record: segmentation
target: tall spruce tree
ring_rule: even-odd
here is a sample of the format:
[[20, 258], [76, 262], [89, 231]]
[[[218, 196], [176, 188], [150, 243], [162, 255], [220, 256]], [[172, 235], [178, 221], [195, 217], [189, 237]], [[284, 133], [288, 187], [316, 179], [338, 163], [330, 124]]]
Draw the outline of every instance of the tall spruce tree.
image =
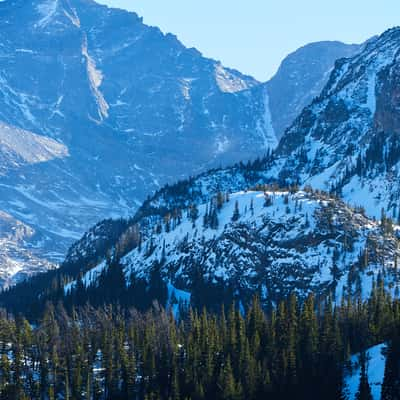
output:
[[366, 357], [366, 353], [362, 352], [360, 356], [360, 367], [361, 365], [360, 374], [360, 379], [359, 386], [358, 390], [356, 394], [356, 400], [373, 400], [370, 386], [368, 380], [366, 364], [367, 362]]

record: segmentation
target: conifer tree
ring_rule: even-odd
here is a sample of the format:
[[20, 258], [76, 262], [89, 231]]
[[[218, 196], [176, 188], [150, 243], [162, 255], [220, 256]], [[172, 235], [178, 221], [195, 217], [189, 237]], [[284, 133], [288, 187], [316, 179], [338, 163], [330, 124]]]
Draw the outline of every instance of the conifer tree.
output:
[[373, 400], [366, 370], [366, 355], [364, 351], [360, 356], [361, 371], [360, 372], [360, 381], [358, 390], [356, 394], [356, 400]]
[[232, 217], [232, 221], [234, 221], [234, 222], [238, 220], [240, 216], [239, 208], [239, 204], [237, 200], [235, 202], [234, 209]]
[[393, 338], [390, 340], [387, 352], [382, 388], [381, 397], [382, 400], [399, 400], [400, 398], [400, 341], [396, 334], [395, 334]]

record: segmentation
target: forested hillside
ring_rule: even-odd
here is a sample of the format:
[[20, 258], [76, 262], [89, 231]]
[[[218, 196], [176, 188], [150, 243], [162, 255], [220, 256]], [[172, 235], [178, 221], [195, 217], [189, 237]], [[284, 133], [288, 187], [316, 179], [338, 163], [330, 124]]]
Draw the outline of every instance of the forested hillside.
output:
[[[395, 400], [400, 392], [399, 379], [400, 303], [385, 292], [382, 279], [374, 285], [370, 299], [366, 301], [342, 298], [339, 306], [328, 300], [319, 304], [311, 293], [302, 303], [293, 295], [279, 303], [272, 311], [265, 313], [256, 297], [247, 310], [241, 310], [233, 304], [229, 307], [222, 306], [218, 314], [186, 309], [176, 321], [171, 310], [166, 312], [155, 304], [152, 309], [144, 314], [110, 306], [98, 309], [83, 307], [68, 314], [63, 307], [49, 304], [39, 324], [33, 327], [23, 318], [12, 319], [5, 314], [1, 316], [0, 399], [7, 399], [150, 399], [202, 399], [211, 398], [221, 400], [248, 399], [345, 399], [352, 388], [345, 385], [347, 375], [360, 368], [356, 399], [371, 399], [368, 366], [365, 350], [370, 346], [387, 341], [389, 344], [385, 354], [386, 364], [382, 387], [382, 400]], [[351, 362], [349, 355], [360, 352], [361, 356]]]
[[369, 219], [361, 208], [352, 208], [334, 196], [309, 188], [304, 191], [297, 188], [281, 189], [274, 186], [258, 186], [252, 190], [235, 193], [219, 192], [204, 204], [155, 209], [149, 214], [138, 214], [137, 218], [130, 221], [106, 221], [93, 229], [71, 250], [70, 255], [60, 269], [43, 274], [20, 284], [0, 294], [0, 303], [9, 310], [33, 318], [39, 317], [47, 301], [62, 302], [70, 311], [75, 306], [83, 306], [88, 303], [96, 307], [111, 304], [137, 308], [146, 311], [155, 299], [164, 307], [186, 301], [199, 310], [204, 306], [217, 312], [222, 304], [229, 305], [234, 301], [245, 307], [257, 293], [265, 310], [295, 292], [303, 300], [310, 292], [322, 299], [330, 295], [336, 302], [343, 296], [369, 298], [374, 283], [380, 278], [393, 296], [398, 296], [400, 279], [398, 268], [399, 246], [397, 227], [390, 218], [383, 215], [381, 221]]

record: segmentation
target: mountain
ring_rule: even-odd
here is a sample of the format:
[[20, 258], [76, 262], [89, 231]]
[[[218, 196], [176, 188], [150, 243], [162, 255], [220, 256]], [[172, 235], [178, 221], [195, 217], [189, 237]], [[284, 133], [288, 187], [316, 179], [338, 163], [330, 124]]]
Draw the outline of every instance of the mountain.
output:
[[274, 162], [268, 166], [268, 175], [271, 179], [279, 176], [279, 181], [294, 182], [336, 192], [348, 202], [365, 207], [368, 215], [380, 218], [383, 212], [398, 220], [400, 194], [399, 179], [400, 145], [399, 139], [400, 127], [399, 111], [400, 103], [400, 28], [394, 28], [368, 42], [362, 52], [350, 59], [338, 61], [329, 81], [321, 93], [300, 115], [292, 126], [287, 130], [276, 151]]
[[[210, 168], [261, 156], [277, 145], [277, 139], [286, 123], [318, 89], [332, 67], [334, 59], [358, 51], [358, 47], [329, 42], [307, 46], [289, 57], [273, 80], [264, 84], [203, 56], [196, 49], [184, 47], [174, 35], [162, 33], [158, 28], [146, 26], [135, 13], [108, 8], [89, 0], [7, 0], [0, 3], [0, 132], [2, 143], [0, 153], [0, 210], [27, 225], [35, 234], [25, 242], [24, 247], [37, 247], [36, 253], [44, 264], [61, 262], [71, 243], [77, 240], [88, 228], [103, 218], [133, 215], [146, 196], [166, 184]], [[307, 66], [307, 55], [312, 53], [311, 64]], [[20, 267], [29, 268], [29, 262]], [[8, 254], [11, 263], [16, 261]]]
[[214, 165], [224, 164], [240, 157], [252, 157], [254, 147], [262, 153], [276, 144], [276, 137], [267, 137], [256, 117], [263, 114], [262, 97], [256, 98], [257, 92], [248, 92], [259, 83], [252, 78], [223, 67], [219, 62], [204, 58], [196, 49], [187, 49], [172, 34], [164, 35], [159, 29], [146, 26], [136, 14], [107, 8], [88, 0], [8, 0], [0, 3], [0, 19], [2, 26], [0, 34], [0, 120], [10, 133], [1, 152], [1, 182], [0, 209], [20, 220], [42, 235], [45, 241], [53, 243], [51, 261], [60, 261], [71, 242], [77, 240], [87, 228], [104, 217], [129, 215], [150, 192], [164, 183]]
[[[31, 296], [45, 300], [46, 296], [71, 299], [103, 299], [111, 281], [117, 287], [131, 283], [129, 299], [145, 298], [148, 291], [165, 303], [171, 297], [191, 295], [193, 301], [208, 299], [212, 304], [220, 292], [229, 299], [235, 296], [246, 302], [256, 290], [266, 302], [275, 300], [294, 289], [302, 296], [312, 289], [321, 296], [331, 292], [336, 298], [345, 293], [368, 295], [373, 277], [384, 276], [386, 284], [394, 290], [396, 286], [398, 248], [397, 229], [381, 210], [381, 203], [373, 204], [370, 196], [346, 189], [356, 178], [371, 188], [375, 178], [383, 187], [396, 170], [388, 168], [398, 155], [396, 144], [397, 69], [400, 29], [395, 28], [369, 41], [360, 53], [352, 58], [339, 60], [321, 94], [305, 109], [286, 132], [273, 153], [249, 163], [241, 163], [229, 168], [217, 168], [161, 189], [143, 203], [131, 219], [106, 220], [98, 224], [72, 246], [60, 270], [46, 274], [21, 285], [2, 296], [2, 302], [22, 308], [34, 303]], [[267, 208], [263, 202], [263, 190], [276, 199]], [[331, 191], [331, 195], [309, 189], [309, 185]], [[239, 217], [232, 221], [236, 199], [238, 203]], [[289, 193], [281, 193], [279, 187], [290, 184]], [[221, 201], [227, 193], [235, 193], [228, 202]], [[339, 199], [340, 194], [356, 208], [352, 208]], [[108, 293], [110, 300], [127, 295]], [[298, 191], [298, 185], [304, 186], [304, 191]], [[20, 296], [21, 291], [27, 294], [25, 299]], [[198, 213], [197, 223], [191, 222]]]
[[327, 82], [335, 64], [336, 60], [353, 56], [362, 50], [363, 45], [351, 45], [336, 41], [323, 41], [308, 44], [300, 48], [286, 57], [281, 64], [277, 72], [273, 78], [265, 84], [272, 124], [274, 131], [279, 139], [282, 137], [286, 129], [291, 126], [296, 117], [300, 114], [304, 107], [308, 106], [314, 98], [318, 96]]
[[274, 183], [281, 186], [298, 185], [332, 192], [354, 206], [362, 206], [370, 217], [381, 218], [383, 213], [397, 220], [399, 198], [398, 173], [400, 157], [399, 142], [399, 81], [400, 28], [393, 28], [367, 42], [360, 53], [351, 58], [338, 60], [322, 93], [308, 105], [285, 132], [273, 154], [250, 163], [212, 171], [198, 176], [175, 188], [167, 188], [158, 192], [145, 204], [146, 208], [180, 206], [191, 201], [197, 202], [208, 198], [217, 191], [232, 188], [236, 191], [259, 184]]
[[[339, 299], [344, 292], [353, 294], [359, 279], [363, 282], [359, 288], [367, 298], [372, 279], [382, 272], [381, 261], [390, 270], [397, 255], [398, 240], [390, 234], [384, 237], [379, 223], [370, 221], [357, 210], [353, 210], [340, 201], [320, 193], [267, 191], [236, 192], [230, 195], [220, 193], [207, 204], [199, 205], [194, 213], [192, 207], [179, 213], [168, 214], [154, 226], [148, 226], [157, 233], [144, 234], [140, 245], [120, 259], [128, 282], [141, 278], [149, 281], [153, 268], [158, 267], [163, 278], [174, 286], [194, 294], [198, 299], [205, 294], [201, 291], [195, 292], [203, 284], [202, 290], [208, 286], [216, 291], [215, 295], [223, 296], [227, 290], [248, 302], [259, 289], [265, 301], [276, 301], [294, 291], [303, 297], [311, 291], [320, 294], [334, 292]], [[98, 278], [108, 265], [104, 261], [83, 275], [82, 280], [87, 287], [98, 284]], [[124, 242], [120, 240], [115, 248], [116, 252], [121, 251]], [[70, 283], [65, 290], [68, 294], [77, 283]], [[364, 264], [364, 251], [368, 252], [368, 263]], [[155, 222], [151, 217], [148, 221]]]
[[[322, 286], [312, 287], [318, 292], [336, 287], [341, 279], [354, 279], [353, 266], [360, 265], [360, 255], [366, 250], [365, 237], [375, 237], [372, 247], [377, 249], [383, 245], [382, 257], [367, 257], [367, 276], [371, 274], [369, 263], [375, 260], [372, 268], [383, 273], [386, 267], [397, 263], [397, 240], [392, 234], [391, 222], [386, 217], [386, 197], [396, 202], [396, 164], [400, 153], [397, 149], [397, 104], [398, 96], [397, 61], [400, 43], [400, 29], [395, 28], [369, 41], [360, 53], [352, 58], [339, 60], [322, 92], [300, 115], [284, 135], [274, 153], [250, 163], [241, 163], [233, 167], [216, 169], [159, 190], [141, 206], [135, 216], [129, 220], [105, 221], [97, 225], [70, 249], [60, 273], [66, 275], [65, 282], [87, 273], [91, 277], [105, 269], [117, 252], [126, 275], [131, 270], [139, 272], [146, 278], [156, 259], [165, 262], [163, 281], [192, 293], [195, 279], [187, 270], [193, 264], [206, 269], [213, 265], [214, 270], [208, 271], [209, 276], [218, 276], [218, 267], [229, 271], [226, 284], [235, 283], [234, 292], [243, 290], [243, 281], [247, 281], [247, 288], [260, 288], [265, 283], [266, 271], [259, 268], [260, 260], [271, 260], [268, 265], [278, 264], [281, 257], [288, 263], [285, 268], [273, 271], [282, 280], [280, 288], [273, 288], [270, 280], [268, 294], [271, 299], [278, 297], [286, 285], [303, 285], [307, 279], [306, 291], [320, 272], [313, 260], [295, 253], [298, 245], [310, 248], [321, 245], [314, 253], [329, 261], [327, 248], [331, 245], [344, 257], [342, 265], [336, 264], [336, 274], [326, 272]], [[196, 207], [204, 218], [206, 203], [209, 211], [217, 193], [238, 192], [265, 184], [310, 186], [331, 191], [359, 208], [353, 210], [335, 198], [321, 199], [318, 194], [301, 194], [311, 203], [326, 201], [332, 205], [332, 215], [325, 220], [318, 220], [314, 210], [308, 217], [314, 220], [308, 223], [319, 228], [307, 236], [299, 227], [305, 223], [298, 211], [292, 215], [293, 207], [282, 216], [284, 205], [272, 215], [271, 230], [259, 225], [268, 216], [263, 208], [255, 222], [250, 215], [231, 226], [226, 215], [214, 230], [209, 227], [179, 228], [164, 236], [159, 222], [171, 217], [181, 221], [185, 213]], [[343, 221], [337, 230], [345, 224], [342, 218], [352, 226], [350, 237], [364, 238], [364, 242], [353, 241], [354, 250], [348, 251], [347, 235], [338, 230], [333, 234], [334, 242], [317, 239], [333, 221]], [[359, 271], [358, 291], [371, 286], [367, 283], [362, 284], [365, 274]], [[249, 280], [239, 265], [245, 265], [254, 276], [254, 281]], [[288, 247], [283, 249], [273, 239], [275, 232]], [[248, 240], [262, 248], [260, 253], [253, 249], [246, 248]], [[293, 269], [292, 263], [301, 265], [299, 275], [291, 276]], [[240, 208], [249, 210], [251, 200], [244, 200]], [[148, 255], [143, 248], [157, 249], [154, 256]], [[163, 246], [171, 242], [171, 235], [177, 240], [169, 249]], [[232, 267], [232, 260], [241, 260], [245, 263]], [[43, 278], [43, 283], [41, 290], [48, 286], [48, 278]], [[366, 216], [382, 219], [379, 224]], [[238, 202], [247, 195], [238, 194]], [[293, 225], [284, 218], [293, 217]], [[232, 214], [232, 201], [227, 215]], [[185, 278], [175, 274], [178, 269]], [[267, 246], [272, 244], [272, 256]], [[144, 253], [138, 252], [139, 243]], [[391, 197], [384, 191], [390, 189]], [[291, 202], [298, 203], [301, 199], [295, 199]], [[364, 207], [367, 216], [362, 215]]]

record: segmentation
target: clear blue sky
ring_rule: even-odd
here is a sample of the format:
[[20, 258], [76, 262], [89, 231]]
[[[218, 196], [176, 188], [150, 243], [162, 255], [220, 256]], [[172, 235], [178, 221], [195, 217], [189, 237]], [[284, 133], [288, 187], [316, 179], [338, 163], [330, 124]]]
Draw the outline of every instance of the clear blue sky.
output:
[[146, 24], [159, 26], [163, 32], [173, 32], [187, 47], [195, 47], [205, 55], [219, 60], [226, 66], [238, 69], [242, 72], [250, 74], [260, 80], [266, 80], [275, 72], [282, 58], [295, 49], [307, 43], [322, 40], [339, 40], [349, 43], [360, 42], [393, 26], [400, 25], [400, 0], [212, 0], [98, 0], [98, 2], [111, 6], [133, 10], [143, 17]]

